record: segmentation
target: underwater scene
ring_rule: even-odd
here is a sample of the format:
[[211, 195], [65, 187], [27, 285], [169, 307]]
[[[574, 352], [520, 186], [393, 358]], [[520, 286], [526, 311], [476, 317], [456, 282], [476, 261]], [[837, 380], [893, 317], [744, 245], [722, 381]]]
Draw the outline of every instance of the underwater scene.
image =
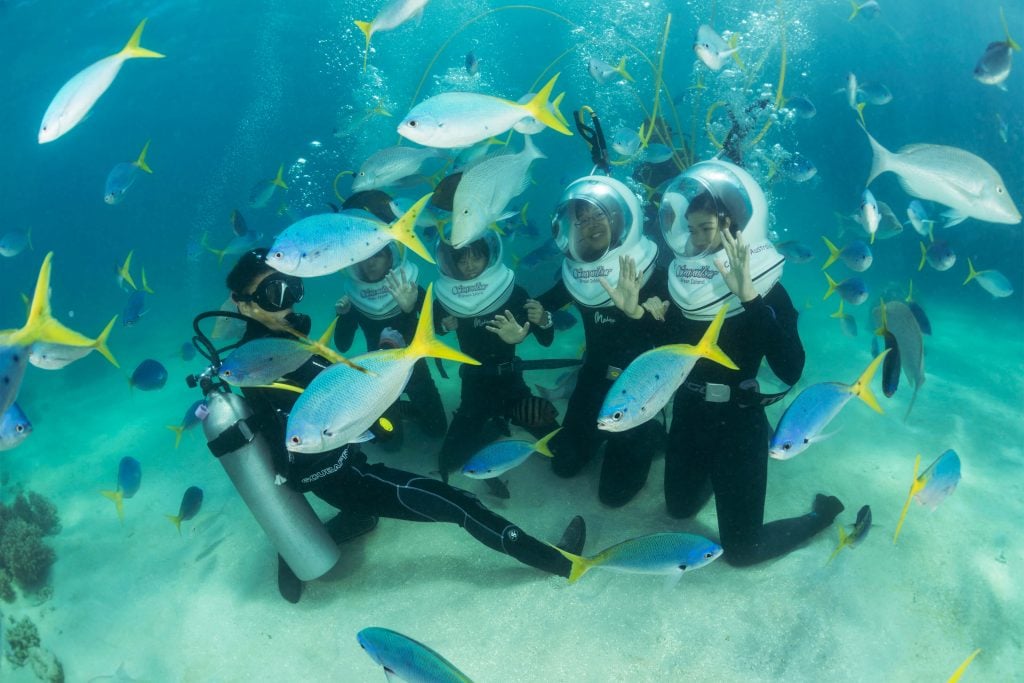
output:
[[0, 681], [822, 681], [1024, 681], [1024, 541], [1024, 305], [1024, 73], [1013, 65], [1024, 36], [1024, 5], [944, 0], [572, 1], [506, 5], [481, 0], [101, 1], [0, 0], [4, 217], [0, 248]]

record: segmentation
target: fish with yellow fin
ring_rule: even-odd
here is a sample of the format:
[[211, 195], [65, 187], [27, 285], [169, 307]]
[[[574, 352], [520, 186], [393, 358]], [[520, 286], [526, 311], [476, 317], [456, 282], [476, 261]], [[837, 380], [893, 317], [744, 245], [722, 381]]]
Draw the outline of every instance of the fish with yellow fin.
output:
[[954, 491], [961, 478], [961, 463], [958, 454], [952, 449], [948, 449], [937, 458], [928, 468], [918, 475], [918, 471], [921, 458], [920, 454], [916, 457], [914, 469], [914, 480], [911, 485], [910, 490], [899, 519], [893, 538], [894, 545], [898, 538], [912, 499], [916, 498], [919, 504], [934, 509], [947, 497]]
[[840, 553], [843, 548], [848, 548], [853, 549], [866, 537], [872, 524], [872, 515], [870, 506], [864, 505], [858, 512], [856, 520], [849, 533], [841, 526], [839, 528], [839, 543], [829, 558], [828, 562], [830, 562]]
[[141, 465], [138, 460], [130, 456], [125, 456], [120, 460], [118, 471], [117, 486], [114, 491], [104, 490], [99, 493], [114, 502], [119, 519], [123, 524], [124, 518], [123, 500], [132, 498], [139, 490], [141, 483]]

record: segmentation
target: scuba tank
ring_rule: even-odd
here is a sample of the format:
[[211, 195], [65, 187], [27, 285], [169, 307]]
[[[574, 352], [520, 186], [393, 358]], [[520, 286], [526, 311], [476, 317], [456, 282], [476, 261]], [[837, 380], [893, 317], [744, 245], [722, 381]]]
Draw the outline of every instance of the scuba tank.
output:
[[244, 398], [232, 392], [230, 387], [217, 378], [216, 372], [220, 365], [218, 352], [198, 329], [199, 316], [196, 321], [197, 337], [192, 341], [214, 363], [199, 375], [191, 375], [185, 379], [190, 387], [200, 387], [205, 395], [207, 416], [203, 419], [203, 428], [211, 452], [219, 461], [256, 520], [278, 552], [299, 579], [306, 581], [316, 579], [330, 570], [340, 558], [340, 551], [303, 494], [286, 485], [277, 485], [271, 446], [260, 432], [260, 425]]

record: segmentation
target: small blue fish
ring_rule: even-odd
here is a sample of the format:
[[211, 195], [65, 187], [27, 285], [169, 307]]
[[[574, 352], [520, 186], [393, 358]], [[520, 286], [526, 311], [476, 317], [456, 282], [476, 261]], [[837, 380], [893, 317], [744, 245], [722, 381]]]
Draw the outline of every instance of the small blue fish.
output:
[[13, 257], [19, 254], [27, 247], [32, 249], [31, 234], [31, 228], [27, 231], [16, 229], [6, 232], [0, 239], [0, 255], [7, 257]]
[[592, 568], [602, 568], [617, 571], [633, 573], [676, 575], [680, 578], [683, 573], [705, 566], [719, 557], [724, 551], [719, 545], [708, 539], [697, 535], [684, 533], [657, 533], [631, 539], [610, 547], [591, 557], [580, 557], [555, 548], [573, 564], [568, 583], [574, 583]]
[[961, 463], [958, 455], [954, 450], [950, 449], [942, 453], [921, 475], [917, 474], [921, 458], [920, 454], [916, 457], [914, 469], [914, 478], [906, 501], [899, 519], [893, 539], [893, 544], [897, 541], [912, 499], [916, 498], [918, 503], [933, 510], [947, 497], [954, 491], [961, 478]]
[[862, 225], [870, 236], [870, 241], [873, 245], [881, 218], [881, 213], [877, 202], [870, 190], [866, 189], [862, 193], [861, 209]]
[[205, 399], [199, 399], [192, 403], [186, 411], [179, 425], [167, 425], [167, 429], [176, 433], [175, 444], [175, 450], [179, 447], [180, 441], [184, 432], [193, 428], [201, 422], [206, 417], [206, 403]]
[[804, 119], [808, 119], [813, 118], [816, 114], [816, 108], [812, 101], [805, 97], [801, 96], [794, 96], [787, 99], [785, 103], [785, 107], [794, 111], [797, 116]]
[[357, 639], [360, 645], [373, 661], [384, 668], [386, 677], [390, 680], [392, 675], [411, 683], [472, 683], [470, 678], [464, 674], [438, 653], [425, 645], [396, 631], [379, 627], [369, 627], [358, 632]]
[[548, 457], [553, 457], [547, 446], [548, 442], [560, 430], [556, 429], [534, 443], [520, 440], [500, 440], [487, 445], [471, 457], [461, 470], [462, 474], [468, 477], [476, 479], [488, 479], [496, 477], [524, 462], [532, 453], [536, 452]]
[[885, 349], [887, 353], [882, 369], [882, 381], [883, 393], [887, 398], [893, 396], [898, 389], [901, 370], [901, 363], [899, 347], [895, 336], [889, 330], [882, 330]]
[[858, 277], [851, 277], [837, 284], [826, 271], [825, 275], [828, 281], [829, 287], [822, 300], [827, 300], [832, 294], [838, 291], [840, 295], [844, 300], [853, 305], [858, 305], [862, 304], [867, 300], [869, 293], [866, 285], [862, 279]]
[[824, 270], [841, 258], [846, 266], [856, 272], [862, 272], [868, 269], [873, 261], [873, 255], [869, 246], [861, 240], [854, 240], [841, 249], [837, 248], [827, 237], [821, 236], [830, 252], [829, 256], [822, 268]]
[[871, 527], [872, 521], [872, 515], [870, 506], [866, 505], [859, 510], [854, 524], [849, 534], [845, 530], [841, 525], [839, 528], [839, 533], [840, 539], [839, 543], [828, 560], [829, 563], [836, 557], [843, 548], [848, 548], [853, 549], [866, 538]]
[[805, 263], [813, 259], [814, 254], [810, 248], [802, 242], [797, 240], [788, 240], [774, 244], [777, 251], [783, 255], [787, 260], [798, 264]]
[[145, 292], [140, 289], [132, 292], [122, 312], [122, 324], [126, 327], [134, 326], [141, 318], [144, 314], [148, 312], [145, 308]]
[[913, 298], [913, 281], [911, 280], [909, 286], [909, 291], [905, 301], [907, 305], [910, 309], [920, 328], [923, 334], [932, 335], [932, 329], [929, 318], [923, 309]]
[[186, 342], [182, 344], [180, 351], [181, 359], [187, 362], [195, 358], [196, 354], [196, 348], [192, 342]]
[[248, 227], [243, 215], [237, 210], [232, 210], [230, 218], [233, 232], [236, 237], [242, 237], [248, 234]]
[[282, 163], [279, 168], [275, 178], [273, 179], [259, 181], [251, 188], [249, 198], [249, 205], [253, 208], [263, 208], [267, 206], [278, 188], [286, 190], [289, 189], [283, 178], [284, 168]]
[[167, 370], [162, 364], [155, 360], [151, 359], [146, 359], [139, 364], [131, 376], [129, 381], [131, 386], [136, 387], [143, 391], [160, 390], [166, 383], [168, 376]]
[[184, 493], [177, 515], [165, 515], [176, 527], [180, 536], [181, 532], [180, 526], [182, 521], [187, 521], [193, 519], [200, 510], [203, 502], [203, 492], [201, 488], [194, 486], [190, 486]]
[[104, 490], [100, 493], [114, 502], [119, 519], [123, 522], [124, 518], [123, 501], [132, 498], [139, 490], [141, 483], [141, 465], [138, 460], [130, 456], [125, 456], [120, 461], [118, 470], [117, 487], [115, 491]]
[[926, 263], [936, 270], [942, 272], [950, 269], [956, 263], [956, 255], [946, 240], [938, 239], [940, 240], [933, 240], [930, 245], [926, 248], [924, 242], [920, 242], [921, 257], [918, 269], [919, 273], [923, 268]]
[[641, 144], [641, 140], [637, 131], [630, 128], [620, 127], [613, 135], [611, 143], [611, 147], [615, 152], [624, 157], [633, 157], [639, 149]]
[[971, 281], [976, 280], [980, 286], [996, 298], [1003, 298], [1012, 295], [1014, 291], [1012, 286], [1008, 279], [999, 271], [990, 269], [988, 270], [976, 271], [971, 260], [968, 258], [969, 274], [963, 284], [965, 285]]
[[14, 403], [0, 415], [0, 451], [10, 450], [18, 446], [33, 430], [31, 422], [17, 403]]
[[840, 322], [841, 330], [843, 331], [844, 335], [852, 338], [857, 336], [857, 326], [855, 318], [851, 314], [844, 313], [842, 300], [840, 300], [839, 309], [829, 317], [837, 318]]
[[478, 73], [480, 60], [475, 55], [473, 51], [471, 51], [466, 54], [465, 61], [465, 70], [470, 76], [474, 76]]
[[104, 197], [105, 204], [113, 205], [119, 203], [138, 178], [141, 170], [152, 175], [152, 169], [146, 164], [146, 155], [151, 142], [147, 140], [137, 160], [130, 162], [123, 162], [115, 165], [108, 175], [105, 186]]
[[817, 168], [809, 159], [798, 153], [793, 153], [791, 156], [780, 164], [780, 170], [784, 176], [798, 183], [806, 182], [813, 178], [817, 173]]
[[769, 456], [775, 459], [787, 460], [801, 453], [813, 443], [826, 438], [820, 433], [855, 395], [880, 414], [882, 410], [870, 388], [870, 381], [889, 352], [884, 352], [873, 360], [857, 381], [850, 385], [834, 382], [818, 383], [804, 389], [786, 410], [779, 422], [769, 445]]
[[923, 237], [928, 237], [931, 233], [932, 229], [934, 225], [934, 221], [929, 219], [927, 212], [920, 200], [914, 199], [908, 204], [907, 213], [909, 221], [917, 233]]

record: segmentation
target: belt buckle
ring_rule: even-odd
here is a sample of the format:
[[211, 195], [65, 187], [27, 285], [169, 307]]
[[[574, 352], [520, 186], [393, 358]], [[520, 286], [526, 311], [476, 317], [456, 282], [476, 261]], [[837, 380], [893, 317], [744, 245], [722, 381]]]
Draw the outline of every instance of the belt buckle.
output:
[[514, 361], [507, 361], [498, 364], [496, 372], [498, 376], [503, 376], [507, 374], [511, 374], [515, 371]]
[[729, 385], [708, 382], [705, 386], [705, 401], [715, 403], [725, 403], [729, 401], [731, 397], [731, 389]]
[[606, 373], [606, 379], [614, 381], [619, 378], [623, 371], [622, 369], [614, 366], [608, 365]]

